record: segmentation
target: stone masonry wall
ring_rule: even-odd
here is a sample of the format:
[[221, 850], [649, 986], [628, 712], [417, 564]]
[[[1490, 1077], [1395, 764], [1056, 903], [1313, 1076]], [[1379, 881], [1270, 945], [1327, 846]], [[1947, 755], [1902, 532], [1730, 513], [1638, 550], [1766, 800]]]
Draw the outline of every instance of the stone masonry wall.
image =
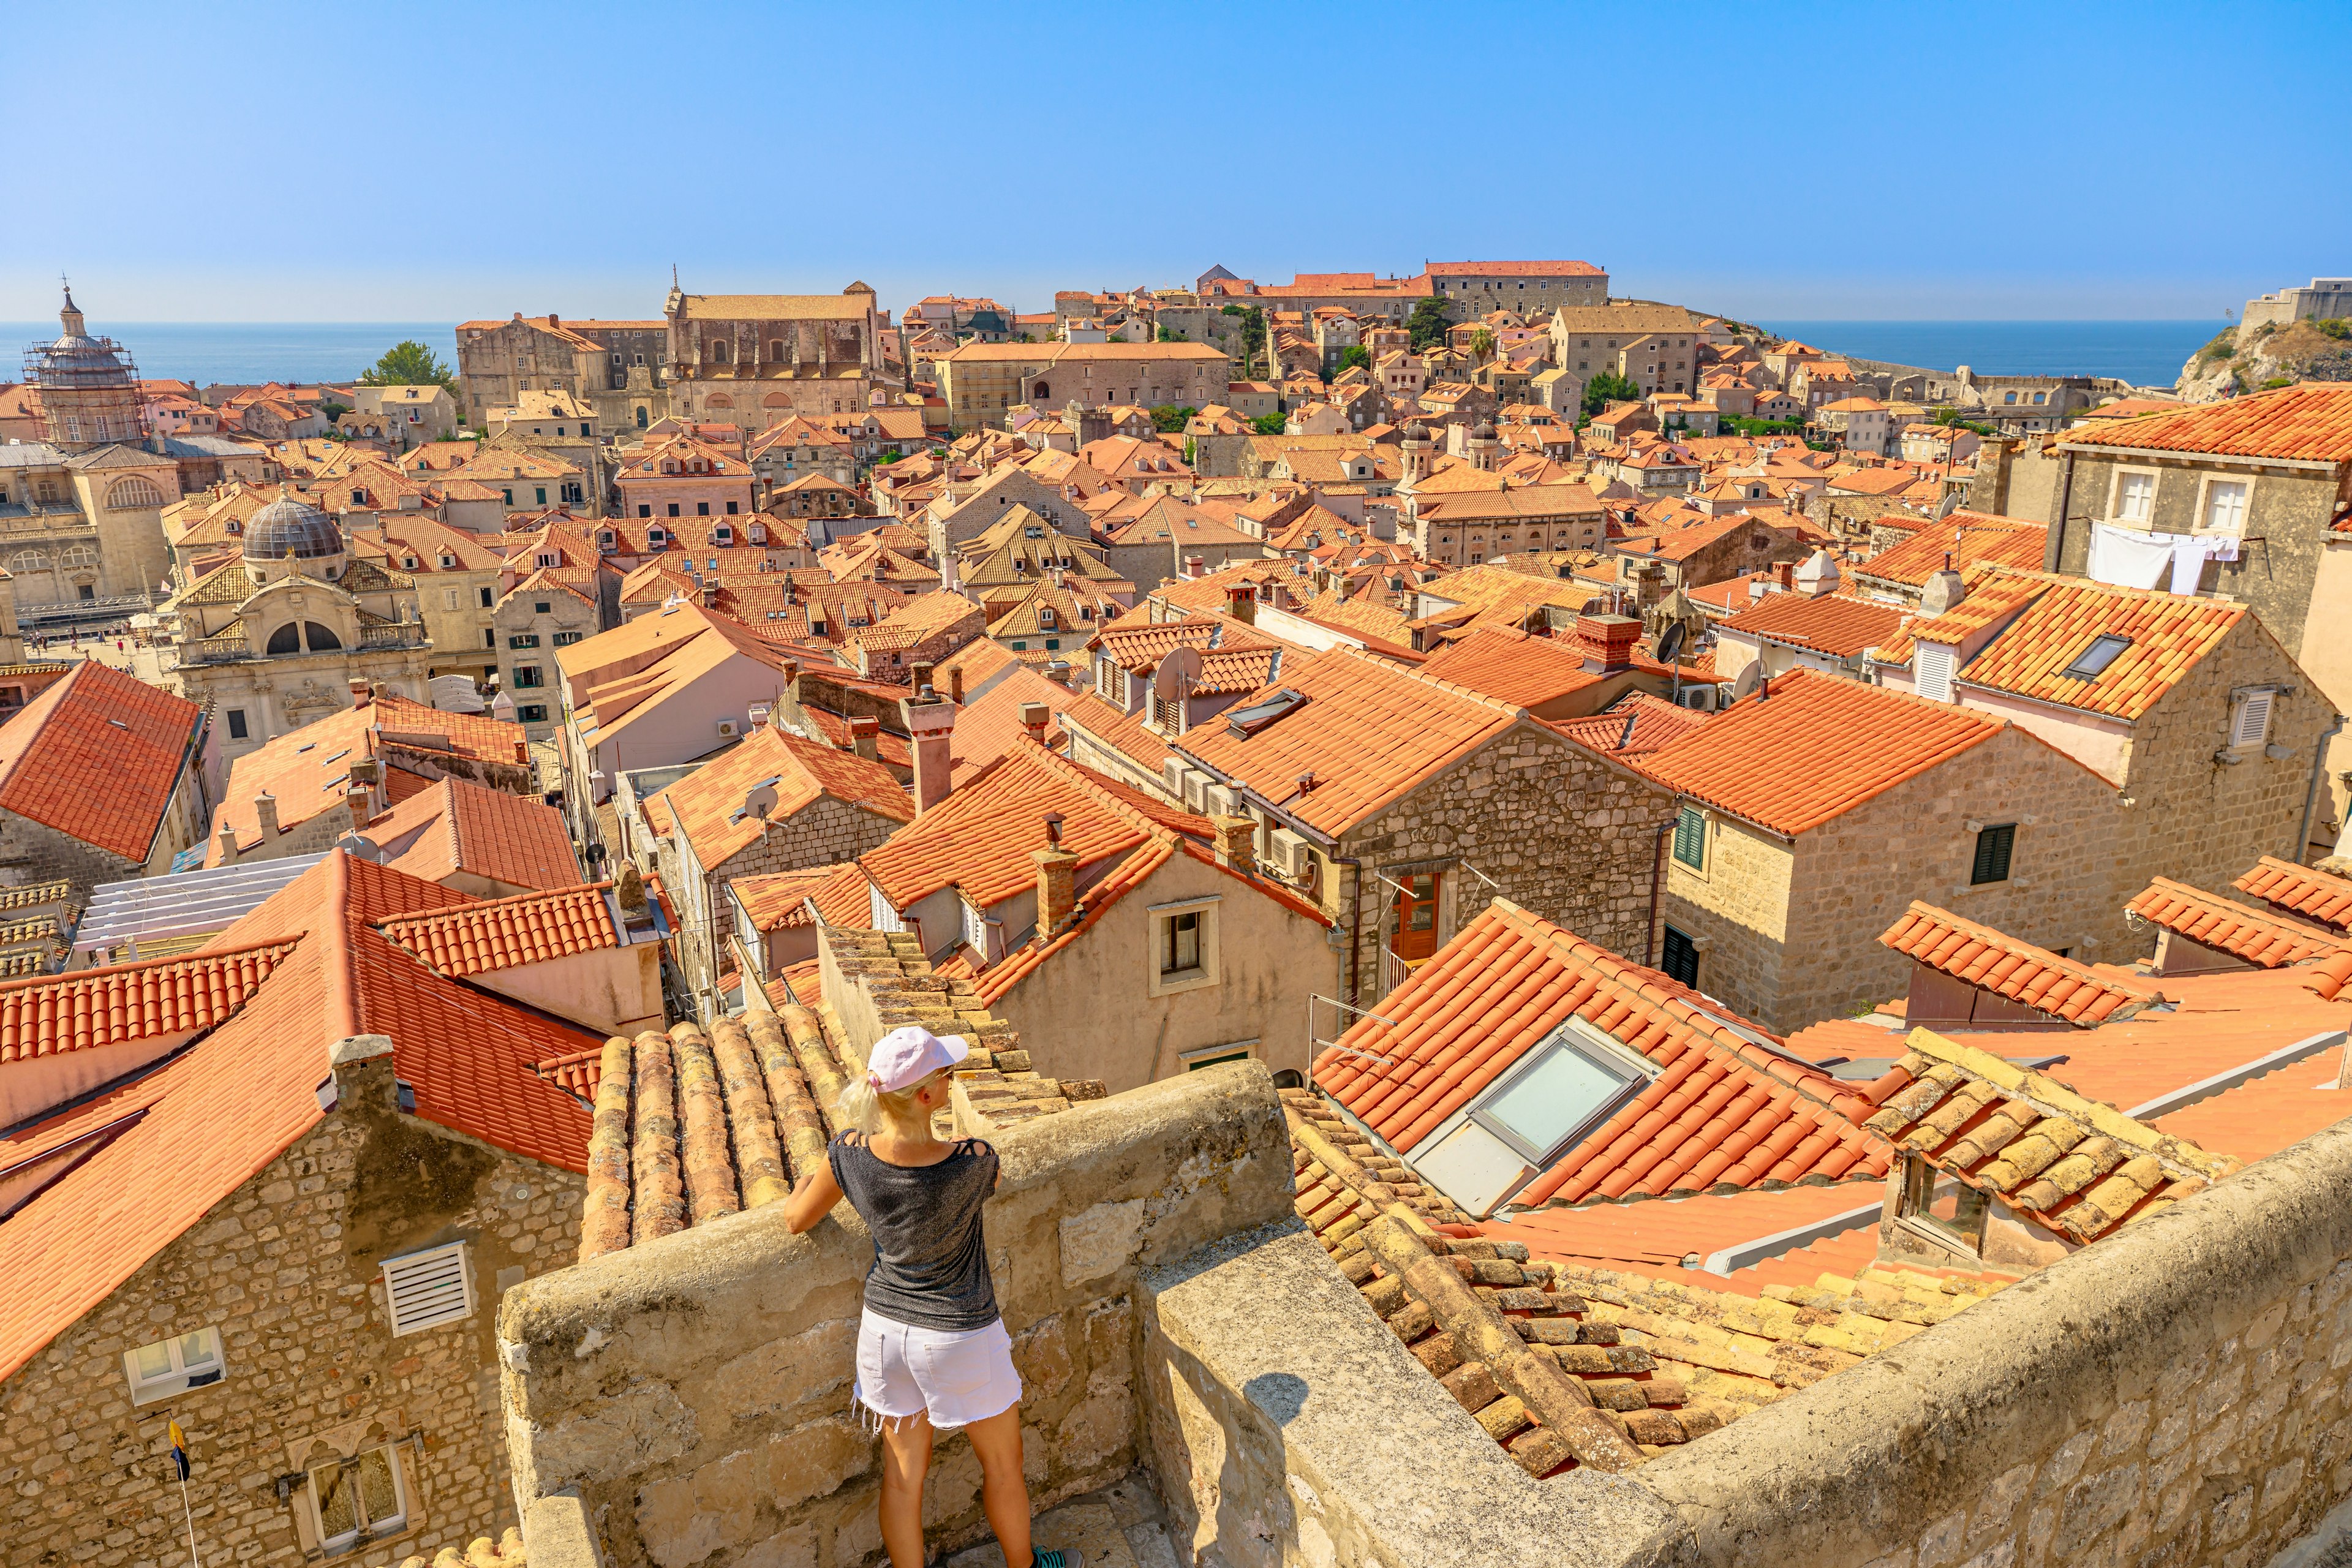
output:
[[[726, 860], [710, 877], [708, 885], [688, 894], [695, 900], [685, 940], [688, 973], [698, 985], [731, 966], [724, 945], [734, 928], [722, 890], [725, 883], [740, 877], [799, 869], [849, 860], [879, 846], [901, 823], [835, 796], [824, 795], [792, 815]], [[691, 874], [692, 849], [681, 831], [676, 836], [681, 879]]]
[[95, 885], [140, 876], [141, 866], [13, 812], [0, 811], [0, 879], [13, 886], [62, 879], [73, 884], [69, 902], [78, 907], [86, 906]]
[[1718, 812], [1700, 808], [1707, 820], [1706, 866], [1694, 869], [1667, 854], [1664, 921], [1699, 945], [1698, 986], [1748, 1017], [1765, 1023], [1776, 1009], [1789, 958], [1788, 926], [1796, 848], [1785, 840]]
[[[1381, 956], [1393, 889], [1370, 875], [1439, 860], [1453, 886], [1454, 920], [1438, 932], [1441, 941], [1457, 931], [1495, 896], [1507, 898], [1602, 947], [1645, 963], [1657, 824], [1675, 815], [1673, 793], [1531, 722], [1516, 727], [1349, 832], [1339, 847], [1363, 863], [1351, 889], [1342, 885], [1338, 913], [1342, 931], [1348, 930], [1347, 899], [1353, 897], [1356, 990], [1364, 1004], [1382, 994]], [[1465, 862], [1495, 881], [1492, 888], [1464, 868]]]
[[[167, 1453], [166, 1421], [176, 1416], [192, 1443], [191, 1501], [199, 1552], [207, 1565], [304, 1563], [302, 1499], [280, 1502], [276, 1480], [327, 1458], [396, 1441], [409, 1494], [409, 1529], [324, 1563], [377, 1568], [517, 1525], [496, 1401], [493, 1316], [500, 1291], [574, 1255], [583, 1179], [488, 1148], [395, 1110], [389, 1058], [341, 1070], [341, 1105], [0, 1385], [0, 1562], [11, 1568], [170, 1568], [187, 1560], [188, 1536]], [[470, 1320], [393, 1339], [378, 1269], [383, 1258], [467, 1239], [478, 1306]], [[134, 1408], [122, 1359], [132, 1348], [208, 1326], [221, 1331], [226, 1372], [219, 1383]]]
[[[852, 1415], [852, 1362], [870, 1239], [846, 1205], [803, 1237], [789, 1234], [779, 1205], [767, 1205], [616, 1252], [540, 1279], [508, 1298], [499, 1321], [515, 1484], [524, 1507], [574, 1487], [611, 1568], [851, 1568], [877, 1560], [878, 1445]], [[1133, 1467], [1139, 1455], [1137, 1272], [1192, 1255], [1213, 1239], [1288, 1215], [1292, 1201], [1287, 1139], [1268, 1073], [1255, 1062], [1211, 1068], [1019, 1124], [997, 1139], [1004, 1173], [984, 1223], [997, 1294], [1023, 1378], [1025, 1468], [1036, 1509], [1104, 1484]], [[948, 1547], [983, 1534], [977, 1461], [965, 1439], [949, 1435], [938, 1446], [924, 1512], [934, 1542]]]

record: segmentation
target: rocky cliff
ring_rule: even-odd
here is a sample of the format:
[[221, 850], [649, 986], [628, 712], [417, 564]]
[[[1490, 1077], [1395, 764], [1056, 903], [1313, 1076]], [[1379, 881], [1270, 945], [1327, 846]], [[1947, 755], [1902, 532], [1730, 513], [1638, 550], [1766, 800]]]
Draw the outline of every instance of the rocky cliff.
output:
[[2242, 324], [2220, 333], [2188, 361], [2176, 384], [2176, 395], [2188, 401], [2208, 401], [2308, 380], [2352, 382], [2352, 320], [2299, 321], [2283, 328], [2269, 322], [2251, 327]]

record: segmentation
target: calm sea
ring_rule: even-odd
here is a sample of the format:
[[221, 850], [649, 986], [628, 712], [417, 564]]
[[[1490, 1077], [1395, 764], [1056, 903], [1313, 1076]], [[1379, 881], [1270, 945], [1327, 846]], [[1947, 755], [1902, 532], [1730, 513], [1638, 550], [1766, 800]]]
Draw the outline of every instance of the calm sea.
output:
[[[404, 339], [422, 342], [455, 371], [455, 323], [399, 323], [140, 322], [92, 320], [91, 328], [128, 347], [143, 378], [188, 380], [200, 386], [217, 382], [349, 382]], [[60, 329], [53, 318], [44, 322], [0, 322], [0, 345], [10, 350], [0, 364], [0, 379], [15, 380], [18, 352], [26, 344], [54, 340]]]
[[1757, 323], [1821, 349], [1864, 358], [1947, 371], [1965, 363], [1981, 374], [2085, 374], [2122, 378], [2136, 385], [2170, 386], [2191, 353], [2229, 324], [2215, 321], [1776, 321]]

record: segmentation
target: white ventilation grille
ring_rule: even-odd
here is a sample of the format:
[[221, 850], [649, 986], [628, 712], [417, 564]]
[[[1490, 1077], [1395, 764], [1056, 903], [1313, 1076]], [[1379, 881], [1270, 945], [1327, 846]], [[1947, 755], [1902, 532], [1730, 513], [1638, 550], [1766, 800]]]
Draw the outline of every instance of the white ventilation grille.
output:
[[2272, 692], [2263, 691], [2250, 694], [2242, 698], [2237, 711], [2231, 742], [2233, 747], [2243, 748], [2261, 746], [2265, 742], [2273, 700]]
[[1917, 690], [1919, 694], [1937, 701], [1950, 701], [1954, 662], [1952, 649], [1943, 645], [1922, 642], [1915, 645]]
[[471, 1317], [474, 1310], [474, 1297], [464, 1242], [459, 1242], [385, 1260], [383, 1267], [390, 1307], [391, 1331], [394, 1338]]

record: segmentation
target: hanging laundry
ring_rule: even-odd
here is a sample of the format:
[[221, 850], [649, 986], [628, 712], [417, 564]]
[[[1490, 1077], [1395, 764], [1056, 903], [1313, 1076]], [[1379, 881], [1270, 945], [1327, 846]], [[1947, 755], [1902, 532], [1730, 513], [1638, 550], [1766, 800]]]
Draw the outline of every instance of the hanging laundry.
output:
[[2178, 595], [2194, 595], [2198, 590], [2202, 571], [2213, 545], [2212, 540], [2195, 536], [2183, 536], [2174, 544], [2168, 592]]
[[2174, 563], [2174, 535], [2150, 533], [2097, 521], [2094, 523], [2086, 574], [2095, 581], [2113, 585], [2155, 588]]

